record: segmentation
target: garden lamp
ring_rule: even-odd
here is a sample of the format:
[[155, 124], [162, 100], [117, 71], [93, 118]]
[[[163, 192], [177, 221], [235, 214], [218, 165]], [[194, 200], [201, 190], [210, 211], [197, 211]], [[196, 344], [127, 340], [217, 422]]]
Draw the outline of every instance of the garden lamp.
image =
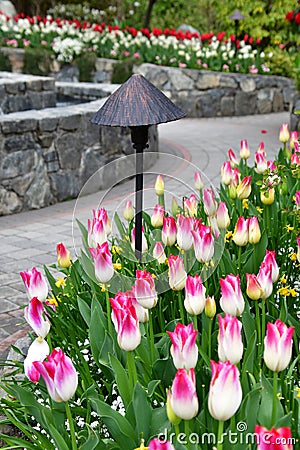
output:
[[[230, 20], [234, 20], [235, 24], [235, 35], [237, 41], [237, 39], [239, 26], [239, 22], [245, 18], [243, 14], [237, 9], [233, 13], [229, 18]], [[237, 50], [237, 47], [236, 48]]]
[[98, 111], [91, 120], [91, 122], [100, 125], [126, 127], [130, 127], [133, 147], [136, 151], [136, 173], [135, 196], [135, 254], [137, 259], [141, 261], [142, 257], [142, 221], [143, 199], [143, 152], [148, 146], [148, 134], [149, 126], [176, 120], [183, 118], [186, 114], [179, 108], [141, 74], [134, 74], [112, 94], [108, 98], [104, 104]]

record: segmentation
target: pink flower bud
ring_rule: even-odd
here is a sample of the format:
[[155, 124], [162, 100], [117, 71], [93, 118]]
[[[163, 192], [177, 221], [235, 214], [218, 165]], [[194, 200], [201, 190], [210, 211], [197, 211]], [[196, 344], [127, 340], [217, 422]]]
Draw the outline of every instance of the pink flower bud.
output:
[[108, 243], [104, 242], [102, 245], [98, 245], [97, 248], [91, 248], [89, 249], [94, 261], [95, 271], [95, 276], [97, 280], [101, 283], [106, 283], [113, 277], [114, 273], [114, 269], [112, 261], [112, 256], [109, 250]]
[[162, 231], [162, 241], [165, 245], [170, 247], [175, 244], [176, 240], [176, 236], [177, 230], [175, 219], [172, 217], [164, 217]]
[[88, 244], [90, 248], [95, 248], [99, 245], [101, 245], [105, 242], [107, 241], [107, 234], [105, 230], [104, 222], [101, 220], [96, 219], [98, 218], [94, 218], [91, 222], [89, 218], [88, 220]]
[[187, 251], [191, 249], [193, 245], [193, 240], [191, 232], [192, 232], [193, 228], [193, 223], [191, 217], [186, 217], [180, 214], [177, 218], [177, 241], [178, 245], [182, 250]]
[[161, 264], [165, 263], [167, 258], [164, 250], [164, 246], [163, 246], [162, 242], [156, 242], [153, 249], [153, 257]]
[[35, 367], [33, 363], [36, 361], [40, 361], [41, 362], [49, 355], [50, 351], [49, 347], [46, 341], [40, 337], [37, 337], [31, 344], [28, 350], [27, 356], [24, 361], [24, 371], [27, 378], [32, 382], [37, 383], [40, 378], [40, 373]]
[[[142, 254], [146, 253], [148, 250], [148, 243], [144, 233], [144, 227], [142, 227]], [[133, 251], [135, 251], [135, 235], [136, 231], [135, 227], [134, 227], [131, 232], [131, 246]]]
[[206, 299], [205, 306], [205, 310], [204, 308], [205, 314], [209, 319], [213, 319], [216, 313], [216, 303], [213, 295], [211, 298], [209, 295]]
[[220, 229], [226, 229], [229, 227], [230, 223], [230, 219], [227, 206], [225, 202], [220, 202], [218, 209], [216, 214], [217, 224]]
[[198, 204], [196, 196], [193, 194], [191, 194], [190, 197], [184, 200], [184, 208], [187, 215], [188, 213], [189, 217], [194, 217], [198, 214], [197, 213]]
[[250, 244], [256, 244], [260, 241], [261, 237], [261, 233], [257, 216], [253, 216], [253, 217], [248, 218], [248, 229], [249, 237], [248, 239]]
[[266, 156], [265, 148], [264, 146], [264, 142], [260, 142], [258, 148], [257, 153], [263, 155], [265, 158]]
[[183, 289], [185, 285], [185, 283], [187, 276], [184, 266], [183, 259], [178, 256], [170, 255], [168, 259], [169, 269], [169, 284], [171, 288], [172, 289], [178, 291]]
[[212, 189], [205, 189], [203, 192], [203, 197], [204, 211], [207, 216], [214, 216], [216, 213], [217, 209], [217, 205], [215, 199], [214, 193]]
[[158, 300], [156, 291], [155, 286], [154, 280], [151, 274], [145, 270], [136, 270], [136, 280], [134, 286], [134, 291], [135, 297], [139, 304], [146, 309], [150, 309], [156, 305]]
[[212, 235], [210, 227], [200, 224], [198, 231], [192, 231], [193, 240], [195, 255], [198, 262], [204, 263], [209, 262], [212, 258], [214, 254], [214, 239]]
[[273, 289], [272, 274], [272, 266], [266, 264], [262, 262], [261, 266], [260, 267], [259, 272], [257, 276], [257, 280], [261, 287], [263, 292], [261, 298], [264, 299], [268, 298], [272, 293]]
[[48, 361], [42, 361], [44, 362], [37, 361], [33, 363], [34, 367], [42, 376], [45, 382], [49, 394], [52, 399], [57, 402], [66, 402], [75, 394], [78, 383], [78, 377], [76, 371], [70, 358], [65, 355], [62, 349], [54, 349], [48, 357]]
[[218, 355], [220, 360], [224, 362], [228, 360], [233, 364], [238, 364], [242, 357], [243, 353], [243, 346], [241, 334], [242, 323], [235, 317], [228, 314], [227, 313], [223, 319], [221, 315], [218, 315], [219, 328], [218, 343]]
[[164, 218], [164, 206], [157, 204], [156, 205], [154, 208], [154, 211], [152, 216], [151, 217], [151, 223], [154, 228], [162, 227]]
[[188, 276], [185, 283], [185, 296], [184, 305], [187, 312], [192, 315], [198, 315], [202, 313], [205, 307], [206, 299], [205, 295], [206, 291], [205, 287], [202, 283], [202, 279], [197, 273], [194, 277]]
[[247, 286], [246, 290], [247, 296], [251, 299], [256, 301], [257, 300], [262, 297], [264, 293], [262, 288], [257, 278], [254, 274], [250, 274], [246, 273]]
[[231, 166], [230, 161], [225, 161], [227, 162], [224, 162], [221, 168], [221, 179], [223, 184], [227, 186], [228, 184], [229, 186], [231, 179], [232, 181], [233, 172]]
[[290, 160], [291, 165], [294, 165], [299, 166], [300, 164], [300, 158], [298, 154], [299, 153], [294, 153], [296, 154], [292, 154], [291, 157], [291, 162]]
[[252, 178], [251, 176], [248, 176], [244, 177], [237, 187], [237, 195], [238, 199], [242, 200], [247, 198], [250, 196], [251, 192], [251, 184]]
[[232, 169], [233, 168], [239, 164], [239, 162], [235, 154], [232, 149], [229, 149], [228, 152], [228, 157], [231, 164]]
[[274, 324], [267, 322], [267, 330], [266, 335], [264, 341], [264, 352], [263, 357], [266, 365], [270, 370], [274, 372], [278, 372], [286, 369], [289, 364], [292, 355], [292, 351], [294, 327], [288, 327], [283, 323], [278, 318]]
[[299, 136], [298, 131], [292, 131], [290, 135], [290, 148], [293, 150], [295, 147], [295, 142], [298, 142]]
[[213, 418], [220, 421], [226, 421], [234, 415], [238, 409], [242, 400], [242, 391], [239, 376], [239, 372], [236, 366], [232, 364], [228, 361], [215, 363], [217, 362], [211, 360], [212, 378], [209, 389], [208, 404], [208, 409]]
[[121, 348], [126, 351], [132, 351], [140, 344], [141, 340], [141, 335], [139, 327], [139, 323], [135, 307], [133, 306], [131, 298], [132, 293], [130, 291], [124, 292], [126, 293], [118, 292], [114, 298], [109, 298], [112, 308], [112, 313], [111, 317], [117, 333], [118, 337], [118, 343]]
[[188, 371], [185, 370], [187, 369], [179, 368], [173, 381], [171, 392], [171, 406], [175, 414], [182, 419], [187, 420], [191, 419], [197, 415], [199, 406], [198, 401], [196, 390], [195, 377], [194, 369], [191, 369]]
[[93, 210], [93, 215], [95, 220], [102, 221], [103, 223], [106, 235], [109, 236], [111, 233], [111, 229], [112, 229], [110, 220], [109, 219], [108, 214], [105, 208], [101, 208], [98, 210]]
[[200, 191], [201, 190], [202, 190], [204, 185], [203, 182], [200, 172], [195, 172], [194, 175], [194, 185], [195, 189]]
[[126, 202], [123, 211], [123, 215], [124, 219], [128, 221], [129, 223], [134, 217], [134, 212], [132, 202], [133, 201], [129, 200], [127, 201]]
[[271, 266], [272, 280], [273, 284], [274, 283], [278, 280], [279, 276], [279, 269], [278, 265], [276, 261], [276, 253], [277, 252], [273, 251], [266, 250], [266, 252], [265, 256], [262, 262], [268, 266]]
[[254, 431], [256, 436], [257, 446], [257, 450], [293, 450], [291, 430], [289, 427], [284, 427], [276, 429], [274, 427], [270, 430], [262, 426], [256, 425]]
[[198, 331], [194, 330], [192, 322], [187, 326], [177, 323], [174, 332], [168, 331], [172, 344], [170, 351], [174, 364], [177, 369], [184, 368], [188, 370], [195, 367], [197, 363], [198, 359], [198, 348], [196, 342]]
[[43, 302], [45, 301], [48, 295], [48, 288], [47, 283], [41, 272], [39, 272], [36, 268], [32, 268], [32, 270], [28, 271], [20, 272], [23, 281], [25, 286], [28, 298], [30, 301], [34, 297]]
[[266, 162], [265, 155], [263, 154], [258, 152], [256, 153], [255, 154], [255, 155], [256, 173], [262, 174], [268, 169], [267, 160]]
[[[175, 449], [172, 443], [168, 441], [162, 441], [158, 438], [155, 438], [151, 440], [148, 445], [148, 450], [175, 450]], [[138, 450], [140, 449], [135, 449]], [[144, 449], [146, 450], [146, 448]]]
[[298, 191], [296, 191], [295, 196], [295, 203], [297, 207], [297, 209], [300, 209], [300, 190]]
[[222, 294], [220, 301], [220, 306], [224, 312], [233, 316], [240, 316], [244, 309], [245, 304], [243, 296], [240, 287], [240, 279], [239, 275], [235, 276], [231, 274], [225, 277], [225, 279], [220, 279], [221, 292]]
[[245, 160], [249, 158], [250, 154], [249, 146], [248, 145], [248, 141], [246, 140], [241, 140], [240, 147], [240, 157]]
[[248, 242], [249, 237], [248, 228], [248, 221], [242, 216], [240, 217], [239, 217], [237, 222], [235, 228], [232, 239], [236, 245], [241, 246], [245, 246]]
[[50, 321], [44, 318], [45, 309], [42, 302], [37, 299], [37, 297], [33, 297], [30, 301], [28, 306], [24, 310], [24, 314], [26, 322], [27, 322], [38, 336], [45, 338], [49, 332], [50, 328]]
[[158, 175], [156, 179], [155, 185], [154, 188], [155, 192], [157, 196], [160, 196], [164, 194], [164, 183], [162, 175]]
[[71, 255], [69, 251], [64, 245], [63, 243], [59, 243], [56, 248], [57, 252], [57, 257], [58, 265], [63, 268], [69, 268], [72, 262], [72, 258]]

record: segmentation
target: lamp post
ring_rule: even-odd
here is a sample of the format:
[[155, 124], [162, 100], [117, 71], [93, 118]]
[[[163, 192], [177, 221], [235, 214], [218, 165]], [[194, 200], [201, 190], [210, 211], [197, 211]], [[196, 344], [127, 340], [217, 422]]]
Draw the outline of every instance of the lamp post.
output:
[[233, 13], [229, 18], [230, 20], [234, 20], [235, 24], [235, 42], [236, 52], [237, 50], [237, 41], [239, 26], [239, 22], [245, 18], [243, 14], [237, 9]]
[[112, 94], [94, 116], [90, 122], [100, 125], [129, 127], [131, 131], [131, 138], [136, 154], [135, 216], [135, 253], [136, 257], [140, 262], [142, 259], [142, 222], [143, 200], [143, 150], [148, 147], [148, 134], [149, 126], [161, 123], [165, 123], [183, 118], [186, 114], [180, 109], [157, 88], [144, 77], [140, 74], [133, 75]]

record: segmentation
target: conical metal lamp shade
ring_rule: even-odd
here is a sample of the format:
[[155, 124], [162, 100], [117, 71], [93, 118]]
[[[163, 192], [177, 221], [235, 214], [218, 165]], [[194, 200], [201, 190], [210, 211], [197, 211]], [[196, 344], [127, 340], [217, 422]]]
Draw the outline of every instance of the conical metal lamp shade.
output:
[[185, 117], [186, 113], [174, 105], [174, 103], [166, 97], [163, 93], [144, 77], [140, 74], [133, 75], [112, 94], [91, 120], [91, 122], [100, 125], [128, 127], [151, 125], [173, 121]]

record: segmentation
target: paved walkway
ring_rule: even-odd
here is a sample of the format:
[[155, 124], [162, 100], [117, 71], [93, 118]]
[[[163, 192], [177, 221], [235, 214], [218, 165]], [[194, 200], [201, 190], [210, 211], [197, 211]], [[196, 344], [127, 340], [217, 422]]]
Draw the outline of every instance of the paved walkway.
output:
[[[133, 198], [134, 184], [131, 178], [107, 191], [89, 195], [82, 194], [78, 200], [61, 203], [39, 210], [26, 212], [0, 218], [0, 357], [4, 358], [10, 345], [26, 333], [21, 306], [28, 302], [19, 272], [35, 267], [42, 269], [43, 264], [49, 264], [56, 261], [56, 244], [63, 241], [74, 255], [80, 246], [80, 238], [78, 230], [73, 224], [73, 216], [80, 219], [84, 224], [91, 215], [91, 210], [101, 205], [106, 207], [111, 214], [116, 210], [121, 211], [126, 198]], [[227, 118], [193, 119], [185, 119], [159, 126], [160, 156], [145, 177], [145, 209], [154, 204], [156, 199], [153, 193], [153, 184], [158, 173], [164, 174], [169, 208], [173, 194], [179, 198], [185, 193], [189, 193], [193, 185], [193, 175], [196, 166], [208, 176], [207, 184], [212, 183], [218, 185], [220, 176], [220, 167], [227, 157], [227, 150], [231, 148], [238, 153], [241, 139], [247, 139], [252, 153], [256, 152], [259, 142], [264, 141], [269, 160], [276, 154], [280, 144], [278, 138], [280, 124], [289, 122], [288, 112], [267, 115]], [[130, 174], [124, 174], [124, 178]]]

